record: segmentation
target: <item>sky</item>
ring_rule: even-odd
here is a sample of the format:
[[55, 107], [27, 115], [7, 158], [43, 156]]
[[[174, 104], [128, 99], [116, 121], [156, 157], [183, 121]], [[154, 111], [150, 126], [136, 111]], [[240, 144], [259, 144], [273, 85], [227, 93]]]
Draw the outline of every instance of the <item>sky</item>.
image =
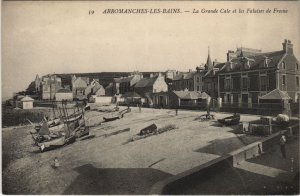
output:
[[[192, 1], [183, 2], [177, 1], [153, 2], [149, 1], [139, 2], [77, 1], [73, 2], [69, 1], [4, 1], [2, 5], [2, 73], [1, 77], [3, 98], [11, 96], [13, 92], [24, 90], [35, 79], [36, 73], [40, 76], [51, 73], [101, 72], [110, 71], [121, 71], [128, 72], [136, 70], [143, 71], [164, 71], [168, 69], [175, 69], [181, 71], [187, 71], [206, 62], [209, 45], [212, 60], [216, 59], [220, 62], [226, 61], [226, 52], [240, 46], [259, 49], [265, 52], [282, 50], [282, 43], [284, 39], [290, 39], [294, 45], [294, 52], [299, 61], [299, 17], [299, 1], [274, 2], [268, 1], [243, 2], [233, 1], [229, 2], [221, 1], [196, 2]], [[210, 9], [243, 9], [251, 8], [262, 9], [287, 9], [288, 13], [255, 14], [205, 13], [193, 14], [192, 9]], [[182, 13], [178, 14], [101, 14], [106, 9], [119, 9], [121, 8], [160, 9], [179, 8]], [[94, 14], [89, 14], [89, 10], [94, 10]], [[188, 9], [189, 13], [183, 12]]]

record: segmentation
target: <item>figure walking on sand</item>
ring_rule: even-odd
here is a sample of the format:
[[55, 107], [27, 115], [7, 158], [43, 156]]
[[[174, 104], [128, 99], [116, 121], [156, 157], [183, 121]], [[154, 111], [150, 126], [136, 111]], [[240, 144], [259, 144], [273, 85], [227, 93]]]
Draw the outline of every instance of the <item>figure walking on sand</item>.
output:
[[286, 158], [286, 148], [285, 150], [286, 139], [285, 135], [282, 133], [281, 137], [279, 143], [280, 141], [280, 147], [283, 159], [284, 158]]

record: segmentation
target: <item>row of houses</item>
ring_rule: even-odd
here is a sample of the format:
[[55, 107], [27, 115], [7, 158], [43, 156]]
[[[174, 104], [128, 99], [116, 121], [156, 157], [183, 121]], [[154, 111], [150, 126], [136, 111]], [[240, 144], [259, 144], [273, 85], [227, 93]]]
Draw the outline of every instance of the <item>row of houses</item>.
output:
[[207, 61], [204, 67], [197, 67], [197, 71], [186, 73], [182, 73], [175, 77], [173, 83], [174, 90], [184, 90], [185, 88], [191, 91], [204, 91], [213, 98], [221, 98], [226, 103], [259, 103], [259, 98], [267, 94], [273, 90], [276, 89], [286, 93], [296, 103], [299, 99], [299, 62], [296, 58], [293, 52], [293, 45], [290, 40], [285, 40], [283, 43], [283, 49], [278, 51], [263, 53], [259, 50], [239, 47], [236, 51], [228, 51], [227, 56], [227, 61], [223, 63], [212, 62], [209, 53], [208, 56]]
[[84, 77], [76, 77], [74, 74], [71, 79], [71, 85], [63, 85], [60, 77], [55, 74], [49, 74], [40, 78], [37, 74], [35, 81], [36, 94], [38, 94], [40, 99], [45, 100], [54, 100], [58, 101], [65, 100], [79, 100], [90, 99], [93, 95], [100, 96], [105, 96], [105, 90], [103, 86], [99, 83], [97, 79], [92, 79]]
[[152, 107], [179, 107], [185, 105], [189, 105], [202, 104], [207, 97], [211, 98], [215, 103], [224, 107], [254, 108], [259, 104], [264, 102], [275, 103], [280, 103], [284, 102], [295, 103], [299, 102], [299, 62], [295, 56], [293, 50], [293, 45], [290, 40], [285, 40], [282, 44], [282, 50], [264, 53], [261, 50], [242, 47], [236, 49], [236, 51], [229, 50], [227, 53], [227, 58], [225, 62], [212, 61], [210, 52], [208, 49], [208, 56], [205, 64], [187, 72], [179, 72], [175, 70], [169, 70], [163, 73], [151, 73], [145, 74], [135, 71], [126, 75], [118, 74], [118, 77], [106, 78], [109, 83], [105, 85], [100, 83], [98, 79], [91, 77], [77, 77], [73, 75], [70, 83], [64, 82], [59, 76], [55, 74], [43, 76], [42, 78], [36, 77], [35, 84], [36, 90], [42, 99], [54, 99], [58, 100], [65, 99], [89, 99], [102, 96], [114, 97], [116, 101], [121, 101], [131, 103], [142, 102]]

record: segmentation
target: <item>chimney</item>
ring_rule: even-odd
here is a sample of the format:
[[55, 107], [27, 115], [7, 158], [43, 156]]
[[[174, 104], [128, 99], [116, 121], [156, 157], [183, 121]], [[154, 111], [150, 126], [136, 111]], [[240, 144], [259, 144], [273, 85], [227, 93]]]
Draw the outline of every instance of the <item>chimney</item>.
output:
[[213, 68], [213, 75], [215, 75], [218, 70], [219, 72], [219, 68]]
[[283, 43], [282, 42], [283, 47], [283, 51], [288, 54], [293, 54], [293, 45], [290, 40], [285, 39]]
[[269, 63], [271, 60], [271, 59], [266, 56], [264, 62], [264, 67], [268, 67]]
[[229, 50], [228, 49], [227, 56], [227, 62], [231, 61], [232, 57], [233, 59], [234, 51], [230, 50]]
[[234, 63], [230, 62], [230, 70], [234, 69], [233, 68], [233, 64]]

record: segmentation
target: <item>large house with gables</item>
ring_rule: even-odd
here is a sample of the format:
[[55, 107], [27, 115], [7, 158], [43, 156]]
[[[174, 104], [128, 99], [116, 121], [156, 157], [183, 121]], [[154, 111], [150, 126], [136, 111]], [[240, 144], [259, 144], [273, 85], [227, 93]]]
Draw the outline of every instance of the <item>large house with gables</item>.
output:
[[285, 92], [296, 103], [299, 99], [299, 76], [300, 78], [299, 62], [296, 58], [293, 52], [293, 45], [290, 40], [284, 40], [283, 44], [283, 50], [265, 53], [261, 53], [260, 51], [250, 52], [248, 51], [244, 53], [242, 49], [237, 56], [232, 58], [228, 58], [226, 64], [225, 62], [218, 72], [217, 76], [218, 78], [219, 94], [224, 103], [236, 104], [240, 107], [252, 107], [252, 104], [259, 103], [259, 98], [276, 89]]

